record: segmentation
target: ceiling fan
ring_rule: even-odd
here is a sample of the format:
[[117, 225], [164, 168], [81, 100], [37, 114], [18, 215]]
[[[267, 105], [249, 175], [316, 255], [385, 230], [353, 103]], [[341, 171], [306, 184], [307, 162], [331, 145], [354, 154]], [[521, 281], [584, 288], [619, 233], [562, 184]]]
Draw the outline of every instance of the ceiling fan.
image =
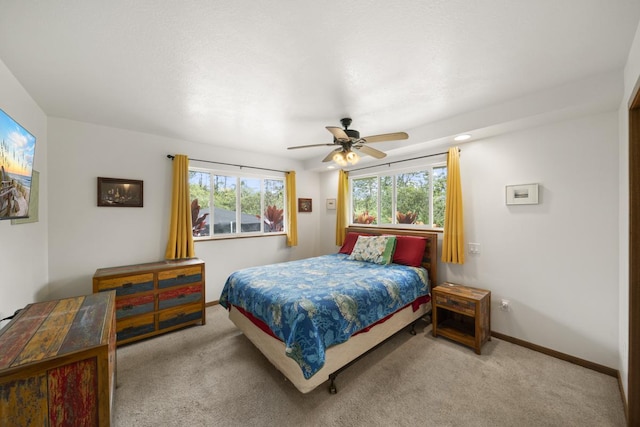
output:
[[288, 147], [288, 149], [295, 149], [324, 146], [338, 146], [323, 159], [323, 162], [328, 162], [332, 160], [342, 166], [349, 164], [355, 164], [360, 159], [356, 151], [380, 159], [385, 157], [386, 153], [368, 146], [368, 144], [379, 142], [408, 139], [408, 134], [404, 132], [399, 132], [369, 136], [365, 137], [360, 137], [360, 133], [356, 130], [348, 129], [352, 121], [352, 118], [344, 118], [340, 120], [343, 128], [332, 126], [325, 127], [333, 136], [333, 143], [317, 144]]

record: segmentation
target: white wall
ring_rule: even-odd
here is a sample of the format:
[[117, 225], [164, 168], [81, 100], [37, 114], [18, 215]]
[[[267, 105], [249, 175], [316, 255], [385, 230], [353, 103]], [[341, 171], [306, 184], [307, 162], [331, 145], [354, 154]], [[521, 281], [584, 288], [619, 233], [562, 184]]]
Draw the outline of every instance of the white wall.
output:
[[7, 317], [26, 304], [48, 298], [47, 273], [47, 219], [48, 215], [47, 202], [47, 117], [6, 67], [0, 60], [0, 108], [18, 122], [36, 137], [34, 169], [40, 172], [39, 203], [39, 222], [12, 225], [10, 220], [0, 221], [0, 319]]
[[[461, 169], [465, 212], [466, 242], [478, 242], [482, 246], [480, 255], [467, 255], [467, 262], [462, 266], [444, 264], [440, 270], [441, 279], [492, 289], [492, 329], [498, 332], [613, 368], [618, 368], [618, 170], [618, 126], [616, 112], [610, 112], [549, 125], [462, 145]], [[540, 183], [540, 203], [536, 205], [505, 206], [505, 184]], [[510, 300], [511, 310], [507, 313], [497, 308], [501, 298]]]
[[629, 164], [629, 129], [628, 110], [636, 86], [640, 80], [640, 31], [637, 31], [630, 51], [624, 73], [624, 93], [618, 114], [620, 127], [619, 150], [619, 213], [620, 217], [619, 230], [619, 305], [620, 309], [619, 322], [619, 359], [620, 373], [625, 394], [628, 399], [629, 323]]
[[[185, 154], [192, 158], [266, 167], [283, 170], [297, 169], [298, 196], [312, 198], [314, 205], [318, 202], [318, 174], [301, 172], [297, 163], [267, 156], [222, 149], [211, 146], [57, 118], [49, 118], [50, 205], [49, 270], [51, 294], [54, 298], [92, 293], [92, 277], [97, 268], [157, 261], [164, 258], [168, 232], [172, 164], [166, 154]], [[312, 213], [299, 215], [299, 246], [287, 249], [284, 236], [277, 236], [195, 242], [196, 255], [206, 262], [206, 301], [218, 300], [225, 278], [237, 268], [300, 258], [315, 255], [317, 250], [318, 210]], [[97, 177], [125, 178], [144, 180], [144, 208], [97, 207]]]
[[323, 231], [321, 241], [319, 245], [319, 252], [324, 255], [337, 252], [338, 248], [335, 244], [336, 210], [326, 209], [326, 199], [337, 199], [338, 170], [332, 170], [321, 173], [320, 192], [320, 203], [319, 207], [322, 212], [320, 219], [320, 227]]

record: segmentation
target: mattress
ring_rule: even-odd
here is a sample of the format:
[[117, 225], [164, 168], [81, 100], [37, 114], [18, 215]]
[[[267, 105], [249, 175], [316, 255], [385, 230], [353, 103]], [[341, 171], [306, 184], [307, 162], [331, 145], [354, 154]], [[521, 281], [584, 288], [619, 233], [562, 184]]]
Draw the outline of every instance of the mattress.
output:
[[358, 333], [345, 342], [328, 348], [326, 352], [324, 365], [311, 378], [305, 378], [297, 362], [286, 355], [285, 346], [283, 341], [266, 332], [260, 327], [255, 324], [235, 307], [231, 306], [229, 313], [229, 318], [243, 333], [283, 375], [302, 393], [308, 393], [329, 379], [329, 376], [390, 337], [408, 325], [414, 322], [431, 311], [431, 302], [427, 301], [419, 305], [416, 311], [413, 305], [409, 305], [389, 317], [386, 321], [378, 323], [362, 333]]

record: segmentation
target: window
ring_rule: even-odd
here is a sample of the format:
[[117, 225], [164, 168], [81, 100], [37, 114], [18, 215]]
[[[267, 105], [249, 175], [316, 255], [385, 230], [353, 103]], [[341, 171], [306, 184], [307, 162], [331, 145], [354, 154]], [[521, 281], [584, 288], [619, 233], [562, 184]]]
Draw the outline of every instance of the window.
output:
[[285, 231], [284, 219], [285, 211], [285, 187], [284, 178], [245, 174], [239, 175], [228, 172], [221, 172], [202, 169], [190, 168], [189, 173], [190, 192], [192, 204], [193, 236], [197, 238], [275, 233], [281, 233]]
[[381, 173], [373, 175], [350, 178], [351, 187], [351, 216], [353, 224], [363, 224], [384, 226], [401, 224], [430, 225], [435, 228], [440, 228], [444, 226], [444, 211], [446, 196], [446, 189], [447, 167], [442, 165], [437, 165], [407, 170]]

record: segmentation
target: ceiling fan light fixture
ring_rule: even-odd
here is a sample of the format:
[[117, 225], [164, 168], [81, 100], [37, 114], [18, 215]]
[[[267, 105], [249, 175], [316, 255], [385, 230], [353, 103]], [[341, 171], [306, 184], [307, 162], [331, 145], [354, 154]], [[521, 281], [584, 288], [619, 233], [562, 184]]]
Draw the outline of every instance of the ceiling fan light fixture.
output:
[[358, 154], [350, 150], [349, 150], [346, 155], [346, 159], [350, 164], [354, 165], [359, 161], [359, 157]]
[[347, 164], [347, 160], [344, 152], [342, 151], [338, 151], [340, 152], [336, 152], [333, 157], [333, 161], [337, 163], [338, 165], [342, 166], [346, 166]]
[[361, 155], [367, 155], [379, 159], [384, 158], [387, 154], [368, 146], [370, 144], [387, 141], [406, 140], [410, 136], [405, 132], [397, 132], [360, 137], [360, 132], [353, 129], [349, 129], [351, 122], [351, 118], [344, 118], [340, 120], [343, 128], [332, 126], [325, 127], [333, 136], [333, 143], [303, 145], [288, 147], [288, 149], [293, 149], [324, 146], [331, 146], [335, 148], [322, 159], [322, 162], [329, 162], [333, 160], [339, 166], [355, 165], [359, 161], [360, 155], [352, 149], [359, 151]]

